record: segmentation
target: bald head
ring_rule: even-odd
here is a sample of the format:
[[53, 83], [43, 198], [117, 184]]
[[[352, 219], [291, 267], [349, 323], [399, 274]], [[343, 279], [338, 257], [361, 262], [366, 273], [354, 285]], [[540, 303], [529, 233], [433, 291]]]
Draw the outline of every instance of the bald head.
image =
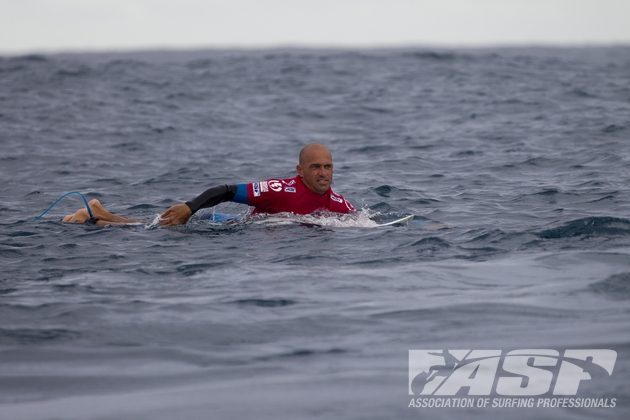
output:
[[303, 163], [314, 155], [324, 154], [328, 155], [330, 160], [332, 161], [332, 155], [329, 149], [325, 145], [317, 143], [311, 143], [304, 146], [301, 150], [299, 154], [299, 164], [302, 165]]
[[296, 169], [298, 174], [306, 186], [312, 191], [318, 194], [322, 194], [326, 193], [332, 184], [333, 174], [333, 168], [332, 155], [329, 149], [324, 145], [316, 143], [312, 143], [303, 147], [299, 155], [299, 162]]

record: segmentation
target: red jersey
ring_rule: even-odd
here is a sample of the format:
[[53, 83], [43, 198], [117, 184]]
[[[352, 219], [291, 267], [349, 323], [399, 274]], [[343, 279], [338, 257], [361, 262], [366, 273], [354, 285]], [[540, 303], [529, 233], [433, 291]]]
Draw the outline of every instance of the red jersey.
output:
[[318, 210], [325, 210], [338, 213], [349, 213], [355, 211], [354, 207], [341, 195], [336, 193], [330, 188], [323, 194], [318, 194], [310, 190], [303, 182], [300, 176], [286, 179], [274, 179], [246, 184], [248, 204], [255, 207], [254, 213], [270, 213], [291, 212], [297, 214], [309, 214]]

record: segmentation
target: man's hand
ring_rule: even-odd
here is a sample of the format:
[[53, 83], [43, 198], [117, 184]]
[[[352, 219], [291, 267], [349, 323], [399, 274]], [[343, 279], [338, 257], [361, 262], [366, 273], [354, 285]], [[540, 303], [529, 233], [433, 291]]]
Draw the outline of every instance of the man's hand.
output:
[[170, 226], [184, 224], [187, 222], [192, 215], [190, 208], [185, 203], [181, 203], [172, 206], [160, 215], [160, 219], [159, 223], [163, 226]]

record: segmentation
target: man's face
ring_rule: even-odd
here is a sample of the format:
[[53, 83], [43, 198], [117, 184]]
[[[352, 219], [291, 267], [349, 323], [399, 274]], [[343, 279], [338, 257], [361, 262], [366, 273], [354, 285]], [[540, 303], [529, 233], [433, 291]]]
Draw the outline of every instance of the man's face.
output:
[[303, 157], [301, 162], [297, 166], [297, 171], [302, 180], [307, 187], [314, 192], [320, 194], [324, 194], [331, 186], [333, 178], [333, 166], [332, 157], [329, 151], [324, 148], [317, 147], [313, 147], [306, 152]]

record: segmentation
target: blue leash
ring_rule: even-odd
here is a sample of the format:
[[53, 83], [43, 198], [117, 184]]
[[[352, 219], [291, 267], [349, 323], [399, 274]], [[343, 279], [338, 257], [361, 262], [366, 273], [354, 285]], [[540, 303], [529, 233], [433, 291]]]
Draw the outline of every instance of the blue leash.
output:
[[45, 215], [67, 196], [72, 195], [79, 195], [82, 200], [87, 210], [90, 217], [90, 221], [94, 221], [96, 220], [93, 214], [86, 198], [82, 193], [74, 191], [75, 192], [69, 192], [62, 195], [47, 208], [39, 215], [34, 218], [34, 220], [39, 220]]

